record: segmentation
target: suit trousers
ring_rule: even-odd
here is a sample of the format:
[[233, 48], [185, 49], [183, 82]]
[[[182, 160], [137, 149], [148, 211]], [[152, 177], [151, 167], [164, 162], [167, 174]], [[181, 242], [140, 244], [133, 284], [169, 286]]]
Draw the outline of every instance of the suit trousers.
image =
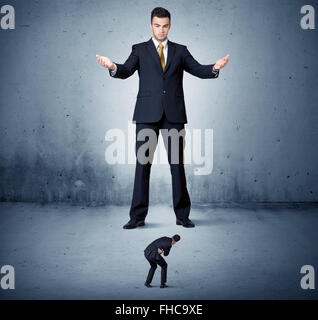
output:
[[[130, 210], [130, 219], [135, 222], [144, 221], [148, 213], [149, 201], [149, 187], [150, 175], [153, 157], [157, 144], [160, 129], [168, 129], [161, 132], [164, 142], [165, 149], [167, 153], [172, 179], [172, 186], [173, 206], [176, 217], [184, 222], [188, 219], [190, 211], [191, 203], [186, 184], [186, 180], [184, 166], [184, 146], [185, 132], [183, 123], [172, 123], [168, 121], [163, 111], [163, 115], [160, 121], [152, 123], [136, 123], [136, 145], [135, 149], [136, 157], [136, 163], [134, 184], [133, 193]], [[153, 142], [147, 135], [150, 130], [156, 138]], [[138, 139], [139, 133], [145, 140]], [[175, 133], [176, 138], [170, 137], [173, 132]], [[144, 148], [146, 143], [148, 143], [148, 148]], [[146, 162], [147, 158], [151, 161]]]
[[146, 278], [146, 283], [149, 284], [151, 283], [156, 269], [158, 264], [161, 268], [161, 284], [165, 284], [167, 280], [167, 266], [168, 266], [164, 258], [161, 257], [161, 255], [157, 254], [154, 256], [147, 256], [145, 253], [145, 256], [149, 263], [151, 267], [148, 273], [147, 280]]

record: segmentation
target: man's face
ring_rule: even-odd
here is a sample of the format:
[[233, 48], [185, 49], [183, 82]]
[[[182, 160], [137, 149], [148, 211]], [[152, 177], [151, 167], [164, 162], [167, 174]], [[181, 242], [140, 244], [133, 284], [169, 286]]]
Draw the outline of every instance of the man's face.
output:
[[152, 30], [154, 38], [158, 40], [159, 41], [164, 41], [166, 38], [168, 34], [170, 27], [170, 19], [167, 17], [163, 18], [155, 17], [157, 16], [153, 17], [152, 22], [150, 25], [150, 27]]

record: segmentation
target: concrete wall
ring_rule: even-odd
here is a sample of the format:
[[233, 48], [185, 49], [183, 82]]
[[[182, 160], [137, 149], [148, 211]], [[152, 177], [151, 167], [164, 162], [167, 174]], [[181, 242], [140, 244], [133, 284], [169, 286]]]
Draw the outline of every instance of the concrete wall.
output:
[[[317, 87], [318, 68], [317, 63], [318, 47], [317, 30], [303, 30], [300, 26], [300, 7], [305, 4], [313, 4], [318, 12], [315, 1], [266, 0], [189, 1], [107, 1], [103, 0], [85, 1], [74, 0], [38, 1], [7, 0], [4, 4], [14, 4], [16, 16], [16, 30], [0, 30], [0, 68], [1, 72], [0, 103], [0, 195], [1, 201], [57, 201], [84, 202], [92, 205], [105, 203], [130, 204], [134, 174], [134, 164], [110, 165], [105, 160], [105, 150], [111, 144], [105, 140], [105, 133], [114, 127], [126, 131], [131, 120], [138, 87], [138, 73], [126, 80], [111, 79], [106, 70], [96, 63], [95, 53], [105, 55], [117, 62], [124, 62], [130, 53], [132, 44], [148, 40], [151, 36], [149, 25], [151, 10], [158, 5], [166, 7], [172, 14], [172, 25], [169, 35], [169, 40], [187, 45], [190, 52], [202, 64], [213, 63], [219, 58], [230, 52], [230, 62], [217, 79], [202, 80], [185, 73], [184, 87], [188, 119], [187, 130], [213, 128], [213, 172], [208, 175], [194, 175], [195, 165], [186, 165], [189, 192], [193, 202], [233, 201], [317, 201], [318, 156], [317, 147], [318, 98]], [[153, 165], [150, 192], [150, 202], [171, 203], [171, 181], [169, 167], [165, 165]]]

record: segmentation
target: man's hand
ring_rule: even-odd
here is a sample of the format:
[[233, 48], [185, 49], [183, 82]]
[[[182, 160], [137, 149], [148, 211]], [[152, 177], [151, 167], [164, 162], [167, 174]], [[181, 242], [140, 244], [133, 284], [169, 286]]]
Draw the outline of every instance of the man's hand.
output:
[[114, 70], [115, 68], [115, 66], [113, 62], [108, 58], [103, 56], [97, 55], [96, 54], [97, 60], [102, 66], [111, 70]]
[[225, 67], [229, 60], [229, 56], [231, 55], [227, 54], [226, 56], [218, 60], [213, 67], [213, 71], [219, 70], [224, 67]]
[[158, 249], [158, 253], [161, 254], [163, 253], [163, 250], [159, 248]]

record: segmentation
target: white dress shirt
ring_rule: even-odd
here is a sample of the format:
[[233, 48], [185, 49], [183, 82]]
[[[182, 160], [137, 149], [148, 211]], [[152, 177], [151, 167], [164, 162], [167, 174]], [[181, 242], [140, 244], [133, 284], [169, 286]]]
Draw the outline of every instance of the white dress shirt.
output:
[[[166, 38], [167, 39], [162, 42], [163, 47], [163, 51], [165, 62], [165, 66], [167, 62], [168, 48], [168, 39]], [[152, 39], [154, 43], [157, 50], [158, 53], [159, 51], [159, 46], [160, 42], [153, 37], [152, 38]], [[158, 56], [159, 58], [159, 55]]]

